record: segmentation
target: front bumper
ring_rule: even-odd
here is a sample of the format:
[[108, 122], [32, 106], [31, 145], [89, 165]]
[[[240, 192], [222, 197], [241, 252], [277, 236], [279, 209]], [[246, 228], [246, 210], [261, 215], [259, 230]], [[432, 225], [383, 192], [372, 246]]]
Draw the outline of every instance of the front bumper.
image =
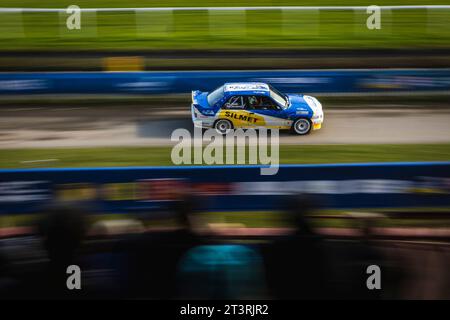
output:
[[313, 130], [316, 130], [321, 129], [322, 124], [324, 120], [324, 117], [323, 112], [317, 112], [319, 113], [315, 113], [311, 120], [313, 126]]

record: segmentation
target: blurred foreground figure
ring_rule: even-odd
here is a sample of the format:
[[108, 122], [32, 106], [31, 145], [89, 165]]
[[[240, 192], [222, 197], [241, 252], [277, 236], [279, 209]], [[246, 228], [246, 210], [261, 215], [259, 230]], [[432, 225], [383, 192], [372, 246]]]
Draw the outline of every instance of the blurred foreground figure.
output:
[[69, 291], [66, 284], [67, 279], [69, 275], [66, 272], [69, 265], [77, 265], [81, 267], [81, 259], [79, 255], [79, 250], [86, 232], [85, 214], [83, 211], [71, 208], [60, 207], [56, 207], [49, 210], [45, 217], [41, 222], [39, 226], [39, 233], [43, 240], [43, 245], [48, 254], [49, 262], [48, 266], [44, 272], [44, 278], [47, 284], [42, 288], [50, 297], [61, 298], [81, 293], [81, 290]]
[[200, 203], [199, 199], [187, 194], [169, 208], [169, 215], [175, 218], [178, 228], [170, 231], [152, 231], [135, 236], [131, 236], [120, 245], [120, 251], [125, 252], [126, 267], [122, 269], [125, 276], [122, 280], [127, 290], [126, 297], [153, 299], [232, 299], [255, 298], [261, 297], [262, 288], [264, 281], [261, 259], [258, 254], [247, 246], [233, 245], [219, 245], [207, 244], [207, 240], [194, 233], [193, 217], [198, 210]]
[[265, 297], [265, 289], [264, 276], [261, 258], [257, 252], [247, 246], [241, 245], [205, 245], [194, 248], [187, 253], [180, 265], [179, 272], [178, 272], [180, 299], [260, 299]]
[[174, 230], [168, 231], [153, 231], [131, 236], [120, 244], [118, 248], [123, 254], [124, 266], [121, 271], [123, 288], [127, 288], [124, 293], [127, 297], [157, 299], [172, 299], [176, 297], [176, 277], [177, 267], [181, 259], [187, 251], [201, 242], [198, 238], [192, 231], [191, 218], [198, 206], [197, 198], [187, 195], [176, 201], [170, 209], [170, 215], [175, 218], [178, 227]]
[[48, 212], [46, 216], [41, 222], [39, 226], [39, 232], [43, 240], [44, 247], [47, 251], [52, 266], [56, 267], [69, 265], [75, 263], [77, 251], [81, 244], [86, 232], [85, 215], [82, 211], [70, 208], [51, 208]]
[[315, 234], [307, 219], [306, 215], [310, 213], [315, 209], [315, 205], [311, 199], [305, 196], [292, 196], [287, 199], [285, 208], [295, 229], [295, 233], [276, 240], [265, 248], [264, 255], [269, 292], [271, 298], [278, 299], [315, 299], [328, 298], [330, 294], [329, 286], [331, 273], [321, 237]]
[[[76, 265], [83, 269], [81, 262], [80, 249], [86, 232], [85, 217], [84, 211], [64, 206], [55, 206], [45, 210], [43, 217], [37, 226], [37, 234], [39, 242], [43, 249], [42, 256], [39, 262], [31, 260], [26, 263], [30, 267], [26, 268], [22, 267], [20, 271], [16, 272], [16, 284], [8, 293], [7, 298], [57, 299], [79, 298], [87, 292], [80, 290], [69, 290], [67, 286], [67, 279], [69, 276], [66, 272], [69, 265]], [[40, 252], [27, 252], [31, 256]]]

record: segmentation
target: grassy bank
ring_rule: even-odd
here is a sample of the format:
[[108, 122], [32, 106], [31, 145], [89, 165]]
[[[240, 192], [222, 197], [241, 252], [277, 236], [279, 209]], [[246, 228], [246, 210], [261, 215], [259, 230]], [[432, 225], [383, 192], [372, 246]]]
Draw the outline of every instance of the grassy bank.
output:
[[[5, 149], [0, 151], [0, 168], [64, 167], [127, 166], [168, 166], [173, 165], [171, 159], [171, 147], [116, 147], [112, 148], [65, 148], [43, 149]], [[407, 161], [450, 161], [450, 144], [408, 144], [404, 145], [297, 145], [293, 146], [285, 145], [280, 146], [280, 164], [288, 164], [331, 163], [374, 162]]]
[[[2, 46], [3, 50], [15, 50], [38, 49], [46, 50], [139, 49], [228, 49], [313, 48], [448, 48], [450, 43], [450, 28], [448, 22], [450, 11], [403, 10], [383, 13], [381, 30], [369, 30], [366, 25], [367, 15], [363, 10], [356, 13], [352, 11], [317, 11], [297, 12], [276, 10], [270, 11], [252, 11], [212, 12], [195, 10], [191, 11], [133, 13], [135, 12], [115, 12], [83, 13], [81, 30], [69, 31], [66, 27], [66, 20], [68, 15], [56, 13], [31, 13], [1, 14], [0, 25]], [[254, 1], [194, 1], [176, 0], [160, 2], [150, 1], [134, 1], [96, 0], [90, 1], [76, 1], [81, 8], [111, 7], [126, 7], [229, 6], [270, 6], [311, 5], [316, 6], [337, 5], [335, 1], [327, 0], [297, 2], [293, 0], [277, 1], [262, 0]], [[32, 7], [65, 8], [74, 3], [70, 1], [47, 0], [38, 2], [30, 0], [12, 1], [2, 1], [1, 7]], [[446, 4], [446, 1], [429, 1], [383, 0], [377, 1], [377, 5]], [[343, 0], [338, 5], [372, 5], [371, 1]]]
[[[297, 6], [331, 5], [372, 5], [374, 1], [366, 0], [342, 0], [337, 4], [335, 0], [281, 0], [277, 1], [273, 0], [194, 0], [190, 1], [184, 0], [167, 0], [163, 1], [147, 0], [127, 0], [126, 7], [171, 7], [190, 6], [194, 7], [201, 6], [288, 6], [292, 5]], [[4, 7], [56, 8], [63, 8], [73, 4], [74, 2], [70, 0], [3, 0], [1, 6]], [[122, 0], [76, 0], [78, 6], [87, 8], [118, 7], [125, 7], [125, 4]], [[378, 0], [376, 5], [420, 5], [447, 4], [447, 0]]]

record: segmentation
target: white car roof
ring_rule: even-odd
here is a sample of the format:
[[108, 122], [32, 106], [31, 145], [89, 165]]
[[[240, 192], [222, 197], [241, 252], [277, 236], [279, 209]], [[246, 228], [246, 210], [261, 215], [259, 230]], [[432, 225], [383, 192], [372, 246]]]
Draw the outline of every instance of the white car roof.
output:
[[245, 91], [269, 91], [269, 87], [268, 85], [264, 83], [252, 82], [245, 82], [241, 83], [226, 83], [224, 87], [224, 92]]

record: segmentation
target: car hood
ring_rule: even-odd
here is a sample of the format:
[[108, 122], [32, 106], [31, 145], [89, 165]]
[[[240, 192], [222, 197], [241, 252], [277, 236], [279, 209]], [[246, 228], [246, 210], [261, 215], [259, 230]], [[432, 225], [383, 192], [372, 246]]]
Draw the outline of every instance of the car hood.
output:
[[286, 111], [291, 114], [302, 115], [310, 115], [314, 114], [312, 109], [305, 100], [301, 94], [287, 94], [290, 104]]

